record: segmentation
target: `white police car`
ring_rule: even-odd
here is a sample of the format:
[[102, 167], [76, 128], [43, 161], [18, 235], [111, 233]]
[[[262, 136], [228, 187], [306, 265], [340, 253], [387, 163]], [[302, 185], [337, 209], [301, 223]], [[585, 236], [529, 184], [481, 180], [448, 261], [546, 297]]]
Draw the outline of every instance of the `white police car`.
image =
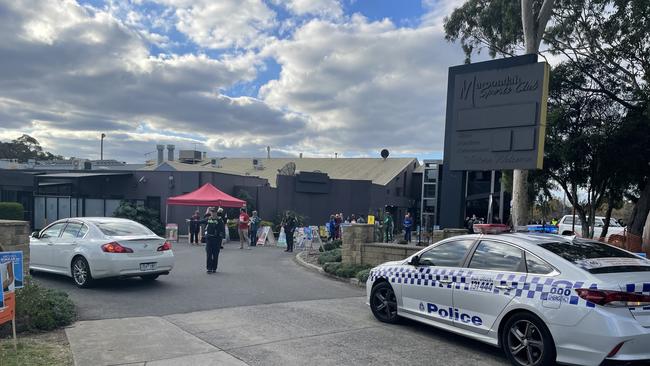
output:
[[[385, 263], [372, 269], [367, 284], [368, 303], [375, 317], [382, 322], [393, 323], [401, 317], [409, 318], [501, 347], [514, 365], [527, 366], [549, 365], [555, 362], [582, 365], [599, 365], [603, 363], [637, 364], [650, 365], [650, 261], [634, 254], [600, 242], [545, 234], [521, 233], [501, 233], [497, 235], [467, 235], [450, 238], [432, 245], [405, 260]], [[505, 230], [500, 225], [476, 225], [484, 232]]]

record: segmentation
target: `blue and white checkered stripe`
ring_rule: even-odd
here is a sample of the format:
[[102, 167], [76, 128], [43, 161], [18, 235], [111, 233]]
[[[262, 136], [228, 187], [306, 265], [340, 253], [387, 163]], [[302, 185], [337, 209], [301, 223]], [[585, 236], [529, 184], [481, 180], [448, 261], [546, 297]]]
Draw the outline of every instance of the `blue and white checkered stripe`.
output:
[[[650, 283], [633, 283], [631, 284], [626, 284], [625, 288], [627, 293], [628, 292], [650, 296]], [[646, 311], [650, 310], [650, 306], [643, 306], [645, 307], [631, 308], [629, 309], [631, 310], [641, 310]]]
[[[470, 269], [445, 269], [393, 267], [383, 267], [371, 272], [370, 277], [373, 281], [380, 277], [387, 278], [390, 282], [411, 285], [439, 287], [454, 288], [458, 290], [470, 291], [471, 279], [474, 272]], [[547, 300], [550, 294], [556, 293], [558, 289], [567, 289], [572, 290], [579, 288], [585, 288], [585, 282], [580, 281], [574, 282], [566, 280], [535, 276], [527, 279], [526, 274], [498, 273], [494, 279], [494, 285], [507, 286], [511, 289], [503, 290], [495, 287], [490, 291], [496, 295], [500, 294], [508, 296], [513, 295], [520, 298]], [[573, 305], [580, 305], [594, 308], [595, 304], [582, 299], [573, 291], [571, 290], [566, 303]], [[597, 284], [591, 283], [588, 288], [597, 290]]]

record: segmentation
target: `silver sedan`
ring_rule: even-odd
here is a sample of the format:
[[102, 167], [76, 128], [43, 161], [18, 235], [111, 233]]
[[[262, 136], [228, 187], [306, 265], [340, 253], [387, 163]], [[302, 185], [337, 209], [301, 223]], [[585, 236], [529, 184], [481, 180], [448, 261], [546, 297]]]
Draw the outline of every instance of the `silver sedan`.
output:
[[90, 287], [95, 279], [114, 277], [130, 277], [139, 276], [143, 279], [151, 281], [162, 275], [168, 275], [174, 266], [174, 255], [170, 243], [139, 223], [127, 219], [98, 217], [86, 217], [82, 218], [69, 218], [54, 222], [39, 232], [34, 232], [30, 240], [30, 271], [40, 271], [70, 276], [79, 287]]

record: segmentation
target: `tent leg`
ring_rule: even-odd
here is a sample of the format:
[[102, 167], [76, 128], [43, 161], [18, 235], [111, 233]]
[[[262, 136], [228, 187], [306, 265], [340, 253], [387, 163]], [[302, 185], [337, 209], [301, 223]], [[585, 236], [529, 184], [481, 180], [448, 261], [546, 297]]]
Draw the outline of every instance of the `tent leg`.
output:
[[166, 205], [165, 216], [165, 226], [168, 222], [168, 204]]

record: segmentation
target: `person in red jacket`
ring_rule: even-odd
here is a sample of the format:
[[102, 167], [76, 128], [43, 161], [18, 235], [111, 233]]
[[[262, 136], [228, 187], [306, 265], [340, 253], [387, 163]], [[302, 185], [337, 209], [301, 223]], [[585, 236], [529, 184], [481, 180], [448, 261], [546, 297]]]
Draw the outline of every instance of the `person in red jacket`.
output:
[[249, 239], [248, 234], [249, 230], [250, 218], [246, 212], [246, 208], [241, 208], [240, 211], [238, 226], [238, 232], [240, 240], [240, 249], [244, 249], [245, 244], [247, 249], [251, 249], [248, 247], [249, 243]]

